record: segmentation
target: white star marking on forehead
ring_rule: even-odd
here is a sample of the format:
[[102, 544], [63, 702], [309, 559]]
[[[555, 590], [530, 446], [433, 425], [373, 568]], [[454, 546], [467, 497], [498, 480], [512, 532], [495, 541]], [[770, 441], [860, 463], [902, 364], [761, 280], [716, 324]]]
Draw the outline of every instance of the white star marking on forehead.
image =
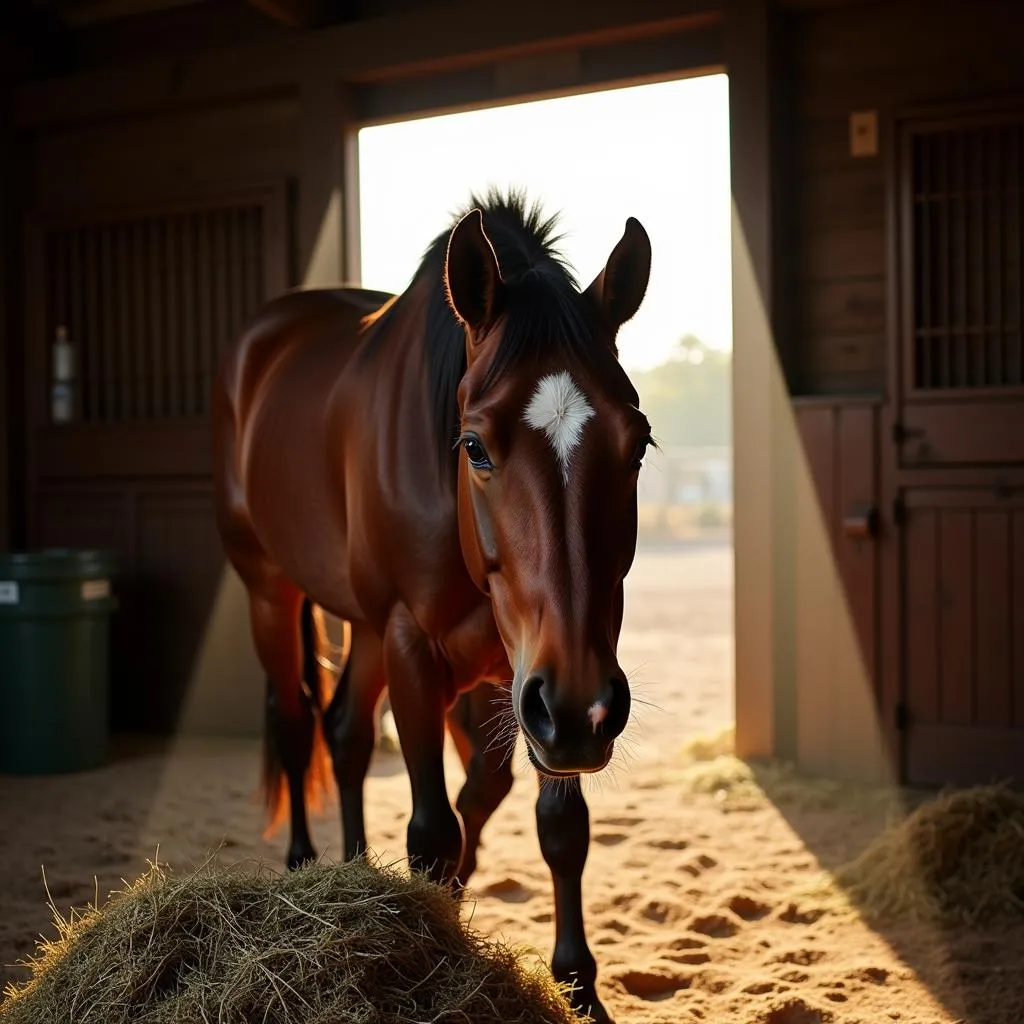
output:
[[544, 431], [556, 454], [561, 470], [563, 482], [567, 483], [570, 456], [579, 444], [585, 423], [594, 415], [594, 411], [568, 372], [562, 371], [542, 378], [539, 382], [524, 415], [524, 419], [532, 428]]

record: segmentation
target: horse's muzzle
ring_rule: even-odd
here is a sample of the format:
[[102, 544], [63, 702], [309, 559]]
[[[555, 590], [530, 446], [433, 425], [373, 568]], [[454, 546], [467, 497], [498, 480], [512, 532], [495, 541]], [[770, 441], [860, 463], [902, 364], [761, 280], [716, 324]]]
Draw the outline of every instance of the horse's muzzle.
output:
[[579, 693], [567, 687], [561, 687], [545, 671], [536, 671], [522, 684], [516, 704], [516, 714], [524, 733], [531, 758], [537, 768], [555, 776], [597, 772], [605, 767], [611, 756], [614, 740], [624, 729], [629, 717], [631, 701], [628, 685], [620, 676], [611, 676], [592, 693], [582, 699]]

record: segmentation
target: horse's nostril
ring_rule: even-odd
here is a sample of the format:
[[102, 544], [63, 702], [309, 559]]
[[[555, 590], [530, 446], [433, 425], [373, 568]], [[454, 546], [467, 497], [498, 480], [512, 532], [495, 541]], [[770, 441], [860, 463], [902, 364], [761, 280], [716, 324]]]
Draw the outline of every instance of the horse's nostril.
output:
[[523, 686], [520, 699], [520, 713], [523, 727], [533, 739], [543, 744], [551, 743], [554, 739], [555, 725], [544, 695], [545, 679], [535, 675], [527, 679]]
[[606, 711], [601, 727], [602, 733], [610, 739], [616, 737], [624, 730], [629, 718], [631, 707], [631, 697], [628, 685], [621, 677], [615, 676], [609, 680], [610, 693], [605, 705]]

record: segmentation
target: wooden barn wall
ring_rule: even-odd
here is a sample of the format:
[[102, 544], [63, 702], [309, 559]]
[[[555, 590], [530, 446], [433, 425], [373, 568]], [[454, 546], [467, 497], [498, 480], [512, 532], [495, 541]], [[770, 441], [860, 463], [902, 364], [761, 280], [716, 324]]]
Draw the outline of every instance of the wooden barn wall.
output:
[[[969, 4], [944, 0], [929, 4], [895, 0], [787, 16], [796, 101], [793, 174], [788, 196], [797, 210], [795, 271], [797, 355], [793, 386], [798, 393], [816, 395], [885, 392], [887, 382], [886, 121], [897, 110], [928, 104], [976, 100], [1024, 90], [1024, 66], [1020, 46], [1024, 24], [1024, 6], [1015, 0], [978, 0]], [[880, 144], [878, 156], [852, 157], [849, 148], [849, 116], [853, 111], [878, 111]]]
[[284, 94], [161, 113], [150, 113], [124, 120], [89, 121], [43, 132], [35, 146], [36, 206], [42, 209], [95, 209], [193, 196], [243, 185], [282, 179], [297, 173], [300, 144], [299, 104], [297, 95]]
[[[158, 216], [162, 210], [199, 210], [218, 197], [270, 193], [286, 196], [300, 169], [302, 134], [298, 91], [120, 118], [64, 124], [39, 131], [32, 146], [33, 206], [27, 229], [26, 339], [30, 401], [28, 539], [31, 546], [99, 546], [115, 555], [120, 608], [114, 617], [113, 724], [118, 730], [167, 731], [177, 723], [223, 581], [225, 564], [213, 517], [208, 421], [204, 417], [172, 416], [155, 408], [148, 419], [137, 410], [100, 422], [53, 428], [46, 422], [47, 355], [54, 313], [39, 288], [39, 245], [33, 232], [53, 223], [117, 224], [122, 216]], [[219, 713], [218, 729], [248, 731], [257, 727], [261, 717], [259, 683], [249, 678], [233, 712]], [[148, 329], [165, 332], [164, 363], [170, 359], [173, 322], [158, 322], [158, 306], [145, 306], [146, 327], [132, 327], [137, 343], [145, 345]], [[291, 264], [288, 230], [264, 241], [269, 259]], [[98, 255], [81, 265], [78, 289], [97, 291], [91, 276], [105, 266]], [[155, 276], [132, 301], [158, 287]], [[108, 290], [96, 292], [106, 302], [119, 302]], [[167, 317], [185, 316], [185, 311], [167, 306]], [[100, 228], [103, 241], [121, 229]], [[224, 243], [214, 235], [212, 260]], [[277, 287], [287, 286], [286, 272], [278, 272]], [[222, 680], [227, 695], [232, 681]]]

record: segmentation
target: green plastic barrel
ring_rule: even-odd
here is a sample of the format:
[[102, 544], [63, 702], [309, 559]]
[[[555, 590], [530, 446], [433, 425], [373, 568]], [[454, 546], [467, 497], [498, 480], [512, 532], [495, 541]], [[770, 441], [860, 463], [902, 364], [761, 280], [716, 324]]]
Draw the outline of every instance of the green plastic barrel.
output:
[[81, 771], [100, 766], [107, 760], [109, 731], [109, 620], [116, 603], [111, 591], [112, 559], [101, 551], [45, 550], [38, 552], [0, 554], [0, 773], [41, 774]]

